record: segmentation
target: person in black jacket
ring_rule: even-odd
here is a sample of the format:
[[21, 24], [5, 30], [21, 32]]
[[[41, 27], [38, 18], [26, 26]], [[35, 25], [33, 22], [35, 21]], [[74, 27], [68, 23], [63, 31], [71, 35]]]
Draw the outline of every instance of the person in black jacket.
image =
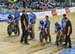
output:
[[68, 42], [69, 43], [69, 47], [67, 48], [71, 48], [71, 40], [70, 36], [72, 33], [72, 26], [71, 22], [68, 18], [64, 18], [64, 19], [66, 23], [66, 29], [65, 27], [66, 31], [66, 36], [65, 45], [66, 47]]
[[22, 34], [21, 41], [19, 42], [23, 42], [23, 40], [25, 44], [29, 45], [28, 40], [27, 42], [28, 34], [28, 19], [27, 21], [28, 16], [25, 12], [25, 10], [22, 11], [21, 22]]

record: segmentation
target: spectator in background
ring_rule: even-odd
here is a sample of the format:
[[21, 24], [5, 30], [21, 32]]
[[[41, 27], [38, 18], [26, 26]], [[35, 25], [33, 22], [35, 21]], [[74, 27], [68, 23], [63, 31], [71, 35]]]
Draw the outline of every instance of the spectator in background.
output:
[[33, 0], [29, 0], [29, 5], [31, 5], [32, 1]]
[[26, 1], [24, 0], [23, 1], [23, 8], [26, 8], [26, 3], [25, 5]]
[[2, 5], [0, 5], [0, 11], [2, 9]]
[[48, 5], [44, 5], [43, 8], [43, 10], [47, 11], [48, 9]]
[[30, 4], [29, 0], [27, 0], [26, 3], [26, 7], [29, 8]]
[[8, 7], [12, 9], [13, 8], [13, 4], [14, 3], [10, 2], [8, 3]]
[[19, 23], [20, 14], [17, 7], [15, 9], [14, 18], [15, 22], [17, 25], [18, 31], [18, 35], [20, 35]]

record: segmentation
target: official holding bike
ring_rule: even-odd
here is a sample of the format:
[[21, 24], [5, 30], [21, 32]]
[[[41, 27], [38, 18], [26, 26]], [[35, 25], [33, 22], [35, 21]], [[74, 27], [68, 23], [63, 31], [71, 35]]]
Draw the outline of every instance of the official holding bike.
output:
[[65, 40], [65, 45], [66, 47], [68, 42], [69, 44], [68, 48], [69, 48], [73, 47], [71, 45], [71, 39], [70, 35], [72, 34], [72, 26], [71, 22], [68, 18], [64, 18], [64, 19], [66, 23], [66, 29], [65, 27], [66, 31], [66, 40], [65, 38], [66, 42]]
[[20, 41], [22, 44], [23, 40], [25, 44], [29, 45], [28, 40], [28, 15], [27, 15], [25, 10], [22, 11], [21, 20], [21, 24], [22, 32], [22, 36]]

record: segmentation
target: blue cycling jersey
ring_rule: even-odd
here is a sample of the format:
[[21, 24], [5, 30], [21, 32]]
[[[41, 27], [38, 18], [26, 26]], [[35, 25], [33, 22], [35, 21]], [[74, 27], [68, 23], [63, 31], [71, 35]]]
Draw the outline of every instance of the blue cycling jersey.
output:
[[66, 23], [64, 19], [64, 17], [61, 22], [62, 31], [64, 28], [65, 30], [66, 24]]
[[40, 23], [39, 28], [40, 30], [44, 30], [45, 29], [44, 25], [41, 25]]
[[30, 13], [28, 16], [28, 22], [32, 24], [35, 24], [36, 16], [34, 13]]
[[45, 23], [45, 28], [47, 28], [47, 30], [50, 30], [50, 23], [52, 23], [48, 20], [47, 20], [43, 23]]
[[61, 25], [59, 23], [56, 27], [55, 25], [55, 32], [57, 32], [61, 30]]
[[14, 17], [16, 23], [18, 24], [19, 22], [20, 13], [19, 12], [15, 12], [14, 15], [15, 19]]

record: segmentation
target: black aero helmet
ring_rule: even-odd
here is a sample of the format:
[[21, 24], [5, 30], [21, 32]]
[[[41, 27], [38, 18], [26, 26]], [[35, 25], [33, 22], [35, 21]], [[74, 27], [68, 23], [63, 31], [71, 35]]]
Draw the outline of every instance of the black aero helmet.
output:
[[59, 25], [58, 21], [57, 23], [56, 21], [55, 26]]
[[63, 14], [65, 20], [66, 19], [68, 18], [66, 16], [65, 18], [66, 14]]
[[44, 24], [43, 20], [40, 20], [40, 24], [43, 25]]
[[49, 18], [49, 16], [45, 16], [45, 18]]
[[12, 14], [9, 14], [8, 17], [8, 19], [11, 19], [12, 18]]
[[66, 14], [63, 14], [63, 16], [66, 16]]

